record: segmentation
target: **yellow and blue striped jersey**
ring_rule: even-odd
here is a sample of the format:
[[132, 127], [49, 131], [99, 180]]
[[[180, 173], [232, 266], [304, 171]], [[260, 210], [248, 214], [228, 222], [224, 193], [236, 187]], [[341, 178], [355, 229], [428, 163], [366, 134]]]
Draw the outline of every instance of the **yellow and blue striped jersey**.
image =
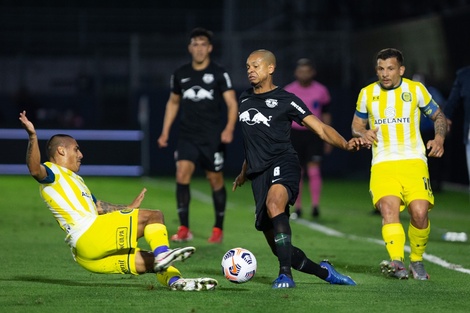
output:
[[48, 175], [45, 179], [40, 182], [40, 194], [60, 226], [68, 234], [66, 241], [73, 245], [84, 232], [89, 228], [96, 218], [98, 214], [95, 202], [96, 200], [81, 177], [72, 171], [51, 162], [46, 162], [45, 164]]
[[[427, 163], [425, 148], [420, 132], [420, 116], [422, 110], [427, 111], [437, 107], [428, 91], [420, 82], [416, 82], [402, 77], [401, 83], [398, 87], [389, 90], [381, 88], [379, 82], [372, 83], [361, 90], [356, 105], [356, 115], [364, 119], [368, 119], [369, 124], [371, 129], [379, 128], [377, 135], [378, 142], [373, 144], [373, 154], [372, 165], [385, 161], [412, 159], [421, 159]], [[424, 112], [428, 115], [433, 112]]]

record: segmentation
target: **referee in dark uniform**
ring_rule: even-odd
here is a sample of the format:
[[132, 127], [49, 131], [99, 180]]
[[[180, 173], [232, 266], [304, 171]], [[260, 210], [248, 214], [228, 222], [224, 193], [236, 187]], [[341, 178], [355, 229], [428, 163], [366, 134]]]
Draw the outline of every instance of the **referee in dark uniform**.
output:
[[[205, 171], [211, 187], [215, 213], [215, 221], [209, 243], [221, 243], [223, 236], [223, 226], [226, 203], [226, 192], [223, 175], [225, 144], [232, 142], [234, 130], [237, 118], [237, 102], [229, 74], [220, 66], [210, 60], [210, 54], [213, 48], [212, 43], [212, 32], [202, 28], [196, 28], [191, 33], [188, 49], [192, 57], [192, 62], [182, 66], [175, 71], [171, 78], [171, 93], [166, 108], [163, 124], [162, 132], [158, 140], [159, 147], [166, 147], [171, 127], [176, 118], [179, 111], [181, 111], [177, 149], [175, 153], [176, 165], [176, 187], [177, 207], [180, 224], [177, 232], [170, 239], [177, 242], [190, 241], [193, 237], [189, 225], [190, 182], [196, 166], [200, 165]], [[223, 125], [222, 105], [227, 105], [227, 123]]]
[[314, 275], [332, 284], [355, 285], [354, 281], [348, 276], [338, 273], [326, 259], [318, 264], [308, 259], [304, 252], [291, 244], [291, 230], [289, 222], [289, 205], [294, 204], [298, 194], [301, 169], [297, 155], [290, 141], [290, 132], [292, 120], [305, 126], [317, 134], [320, 138], [336, 147], [350, 151], [358, 150], [364, 145], [362, 139], [356, 138], [347, 141], [331, 127], [323, 123], [311, 113], [304, 103], [296, 96], [274, 85], [272, 79], [276, 64], [275, 56], [268, 50], [257, 50], [250, 54], [246, 63], [248, 79], [253, 87], [243, 92], [239, 99], [239, 121], [244, 137], [245, 159], [241, 172], [234, 181], [233, 190], [240, 186], [249, 178], [252, 182], [252, 188], [256, 204], [255, 228], [263, 232], [268, 243], [279, 261], [279, 277], [272, 283], [272, 288], [295, 288], [291, 268]]

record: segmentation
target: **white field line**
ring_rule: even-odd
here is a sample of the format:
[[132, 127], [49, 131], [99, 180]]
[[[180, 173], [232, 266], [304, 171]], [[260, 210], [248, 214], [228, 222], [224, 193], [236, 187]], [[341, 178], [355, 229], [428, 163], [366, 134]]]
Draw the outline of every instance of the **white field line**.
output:
[[[334, 229], [312, 222], [302, 219], [295, 219], [293, 222], [303, 225], [311, 229], [325, 234], [331, 236], [342, 237], [358, 241], [365, 241], [374, 243], [383, 246], [384, 244], [383, 240], [380, 240], [372, 238], [356, 236], [356, 235], [345, 234]], [[463, 268], [461, 265], [450, 263], [440, 257], [426, 253], [423, 256], [424, 259], [430, 262], [445, 268], [463, 273], [470, 274], [470, 269]], [[191, 197], [196, 199], [204, 203], [212, 205], [212, 197], [206, 192], [204, 192], [191, 188]], [[160, 181], [150, 178], [147, 182], [166, 190], [170, 190], [174, 191], [176, 188], [175, 184]], [[228, 202], [227, 204], [227, 208], [235, 206], [235, 204]], [[405, 251], [409, 253], [410, 251], [410, 247], [405, 245]]]
[[[353, 235], [346, 234], [319, 224], [302, 219], [297, 219], [293, 222], [306, 226], [311, 229], [315, 230], [330, 236], [342, 237], [354, 240], [361, 241], [365, 241], [370, 242], [384, 246], [383, 240], [381, 240]], [[470, 269], [464, 268], [460, 265], [450, 263], [443, 259], [437, 256], [428, 253], [424, 253], [423, 258], [428, 261], [435, 264], [448, 269], [468, 274], [470, 274]], [[405, 251], [409, 253], [410, 251], [410, 247], [405, 245]]]

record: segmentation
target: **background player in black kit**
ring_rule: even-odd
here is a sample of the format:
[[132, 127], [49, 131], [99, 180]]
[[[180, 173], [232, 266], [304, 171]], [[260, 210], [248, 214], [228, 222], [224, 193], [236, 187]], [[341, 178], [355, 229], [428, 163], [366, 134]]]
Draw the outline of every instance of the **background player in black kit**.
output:
[[248, 78], [253, 87], [243, 92], [239, 99], [239, 120], [244, 137], [245, 157], [241, 172], [234, 181], [233, 191], [248, 179], [252, 180], [252, 188], [256, 204], [255, 228], [262, 231], [272, 251], [279, 260], [279, 276], [273, 283], [272, 288], [295, 288], [291, 267], [302, 272], [315, 275], [332, 284], [353, 285], [357, 284], [349, 277], [338, 273], [326, 259], [318, 264], [308, 259], [304, 252], [291, 244], [291, 230], [289, 222], [289, 205], [293, 205], [297, 197], [301, 170], [298, 158], [290, 140], [290, 131], [292, 121], [302, 124], [314, 132], [323, 140], [336, 147], [350, 151], [359, 150], [364, 144], [358, 137], [347, 141], [331, 127], [323, 123], [311, 113], [303, 102], [296, 96], [274, 85], [272, 78], [276, 65], [275, 56], [268, 50], [256, 50], [249, 55], [246, 63]]
[[[171, 127], [181, 106], [181, 111], [178, 144], [175, 154], [176, 164], [177, 206], [180, 225], [176, 234], [171, 236], [171, 240], [179, 242], [191, 240], [193, 236], [189, 228], [190, 181], [197, 164], [202, 166], [210, 183], [215, 211], [215, 222], [211, 237], [207, 240], [212, 243], [221, 243], [223, 236], [223, 225], [226, 203], [226, 192], [222, 170], [224, 165], [224, 145], [232, 142], [237, 115], [237, 102], [235, 92], [232, 87], [229, 74], [220, 66], [210, 61], [210, 54], [213, 48], [211, 42], [213, 33], [203, 28], [196, 28], [190, 34], [190, 42], [187, 48], [192, 57], [192, 62], [182, 66], [175, 71], [171, 78], [171, 93], [166, 108], [163, 124], [162, 132], [158, 140], [159, 147], [166, 147]], [[221, 111], [224, 101], [227, 107], [227, 123], [223, 125], [224, 120], [221, 115]]]

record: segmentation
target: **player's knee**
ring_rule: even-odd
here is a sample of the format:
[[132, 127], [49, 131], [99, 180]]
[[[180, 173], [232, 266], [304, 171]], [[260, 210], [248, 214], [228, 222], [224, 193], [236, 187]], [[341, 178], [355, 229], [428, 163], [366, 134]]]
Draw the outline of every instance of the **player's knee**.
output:
[[195, 166], [192, 162], [188, 161], [178, 161], [177, 164], [176, 179], [177, 183], [184, 184], [189, 184], [191, 180], [191, 178], [195, 168]]
[[177, 183], [182, 184], [189, 184], [191, 180], [191, 174], [183, 172], [177, 172], [176, 175], [176, 179]]
[[164, 224], [164, 217], [163, 212], [162, 212], [159, 210], [154, 210], [156, 211], [151, 211], [152, 213], [151, 219], [151, 223], [159, 223]]
[[164, 224], [164, 217], [163, 213], [159, 210], [141, 210], [139, 213], [139, 218], [143, 221], [145, 225], [150, 224], [159, 223]]
[[284, 201], [278, 199], [272, 198], [271, 198], [266, 201], [266, 203], [268, 216], [272, 219], [273, 218], [280, 214], [284, 213], [286, 208], [284, 204]]
[[380, 199], [376, 205], [376, 206], [380, 211], [383, 215], [392, 215], [399, 214], [400, 210], [401, 200], [395, 197], [384, 197]]
[[207, 178], [213, 190], [219, 190], [223, 187], [224, 183], [224, 180], [222, 172], [216, 172], [218, 173], [212, 172], [206, 174], [206, 178]]
[[427, 228], [428, 224], [428, 217], [427, 210], [420, 210], [418, 211], [414, 211], [410, 213], [412, 224], [413, 224], [418, 228], [422, 229]]

